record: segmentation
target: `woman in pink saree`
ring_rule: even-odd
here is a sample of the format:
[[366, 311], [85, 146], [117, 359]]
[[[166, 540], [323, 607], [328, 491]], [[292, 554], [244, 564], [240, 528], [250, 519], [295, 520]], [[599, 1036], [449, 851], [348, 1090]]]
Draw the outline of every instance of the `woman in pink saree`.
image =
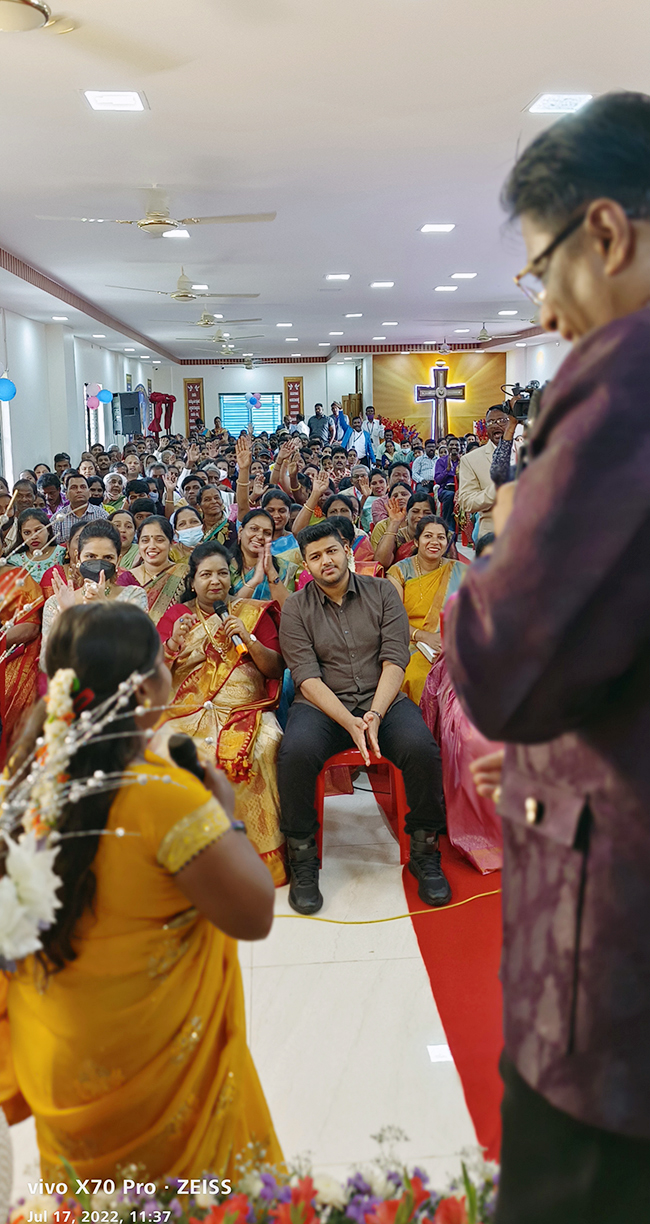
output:
[[442, 619], [443, 652], [432, 666], [424, 686], [420, 706], [424, 719], [440, 747], [447, 816], [447, 829], [450, 842], [482, 875], [502, 868], [502, 840], [501, 823], [492, 798], [481, 796], [477, 790], [471, 766], [477, 760], [499, 750], [503, 746], [485, 739], [472, 724], [462, 708], [453, 688], [444, 660], [444, 615]]

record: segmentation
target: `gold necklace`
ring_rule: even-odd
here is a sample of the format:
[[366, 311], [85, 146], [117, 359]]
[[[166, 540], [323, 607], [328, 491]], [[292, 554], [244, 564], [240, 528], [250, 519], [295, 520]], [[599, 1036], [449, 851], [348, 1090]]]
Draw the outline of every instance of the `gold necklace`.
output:
[[217, 640], [210, 628], [207, 620], [199, 605], [198, 598], [196, 604], [196, 610], [197, 616], [204, 629], [207, 636], [216, 651], [225, 662], [230, 645], [230, 643], [226, 646]]
[[157, 573], [151, 574], [147, 569], [146, 564], [143, 558], [142, 562], [142, 566], [146, 582], [147, 583], [154, 580], [166, 572], [173, 566], [173, 562], [169, 562], [164, 568]]

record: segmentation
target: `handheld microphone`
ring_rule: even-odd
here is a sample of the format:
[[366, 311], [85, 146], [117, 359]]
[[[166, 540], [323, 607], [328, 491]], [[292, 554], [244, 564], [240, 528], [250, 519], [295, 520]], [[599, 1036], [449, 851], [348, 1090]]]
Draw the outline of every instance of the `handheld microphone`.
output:
[[[228, 608], [224, 601], [213, 601], [213, 611], [222, 619], [228, 615]], [[231, 640], [238, 654], [242, 655], [248, 653], [247, 647], [239, 635], [235, 634]]]
[[201, 782], [205, 782], [205, 771], [199, 760], [194, 741], [187, 735], [178, 733], [169, 737], [168, 748], [170, 756], [176, 765], [195, 775]]

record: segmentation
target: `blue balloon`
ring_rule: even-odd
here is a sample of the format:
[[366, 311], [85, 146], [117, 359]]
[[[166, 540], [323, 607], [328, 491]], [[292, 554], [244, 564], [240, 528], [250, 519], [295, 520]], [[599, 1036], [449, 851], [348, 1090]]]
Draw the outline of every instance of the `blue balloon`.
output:
[[2, 377], [4, 378], [0, 378], [0, 400], [5, 402], [10, 401], [16, 396], [16, 385], [8, 378]]
[[99, 391], [97, 396], [98, 400], [103, 403], [108, 403], [112, 402], [113, 396], [112, 392], [107, 389], [103, 389]]

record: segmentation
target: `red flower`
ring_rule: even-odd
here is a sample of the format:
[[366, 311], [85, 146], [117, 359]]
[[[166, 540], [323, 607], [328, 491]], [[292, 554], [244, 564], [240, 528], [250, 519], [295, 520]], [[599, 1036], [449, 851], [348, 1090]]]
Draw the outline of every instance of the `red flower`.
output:
[[[246, 1195], [239, 1194], [231, 1197], [219, 1205], [213, 1206], [204, 1218], [202, 1224], [245, 1224], [250, 1208], [250, 1204]], [[189, 1224], [199, 1224], [199, 1222], [191, 1218]]]
[[313, 1200], [315, 1196], [315, 1192], [312, 1179], [308, 1177], [299, 1181], [298, 1185], [291, 1188], [291, 1202], [281, 1203], [270, 1213], [270, 1218], [274, 1220], [276, 1224], [318, 1224], [318, 1217], [313, 1207]]
[[375, 1207], [372, 1213], [367, 1213], [365, 1217], [366, 1224], [394, 1224], [395, 1218], [403, 1200], [394, 1199], [390, 1200], [385, 1200]]
[[421, 1179], [417, 1176], [411, 1177], [411, 1191], [413, 1195], [414, 1205], [414, 1209], [417, 1210], [423, 1201], [429, 1198], [429, 1192], [424, 1186]]
[[433, 1224], [468, 1224], [468, 1218], [465, 1205], [466, 1201], [465, 1196], [460, 1200], [455, 1197], [442, 1199], [439, 1204], [434, 1217]]

